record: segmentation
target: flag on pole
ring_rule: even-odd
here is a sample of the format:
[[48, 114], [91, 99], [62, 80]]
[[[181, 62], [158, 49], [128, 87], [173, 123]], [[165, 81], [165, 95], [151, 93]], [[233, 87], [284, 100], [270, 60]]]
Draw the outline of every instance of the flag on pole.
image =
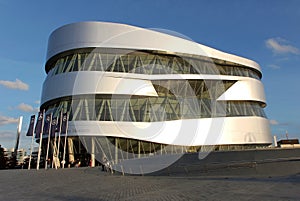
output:
[[62, 117], [62, 113], [61, 111], [58, 118], [57, 116], [57, 123], [55, 131], [58, 132], [62, 131], [61, 130], [61, 121]]
[[62, 165], [63, 165], [62, 167], [63, 169], [66, 163], [65, 159], [66, 151], [67, 137], [68, 121], [68, 114], [66, 113], [64, 113], [62, 117], [62, 122], [61, 133], [64, 134], [65, 134], [64, 141], [64, 145], [63, 156]]
[[43, 118], [43, 111], [40, 111], [38, 114], [37, 122], [36, 125], [35, 130], [36, 138], [40, 138], [40, 134], [42, 130], [42, 126], [43, 122], [42, 124]]
[[59, 129], [57, 127], [58, 123], [57, 119], [59, 118], [55, 117], [53, 118], [52, 119], [51, 128], [51, 132], [50, 137], [55, 137], [55, 132]]
[[43, 132], [44, 122], [44, 116], [45, 110], [41, 111], [43, 112], [40, 111], [38, 115], [38, 119], [35, 130], [36, 132], [36, 138], [39, 138], [39, 147], [38, 154], [37, 165], [36, 169], [39, 170], [40, 163], [40, 159], [42, 150], [42, 139], [41, 132]]
[[30, 122], [27, 133], [26, 132], [26, 136], [33, 136], [34, 126], [35, 119], [35, 115], [32, 115], [30, 119]]
[[48, 135], [50, 130], [51, 118], [51, 114], [47, 114], [45, 118], [44, 126], [43, 131], [43, 135]]
[[47, 115], [46, 116], [46, 120], [45, 125], [47, 126], [44, 126], [44, 134], [47, 134], [48, 136], [47, 149], [46, 153], [45, 168], [46, 170], [48, 167], [49, 151], [50, 141], [51, 137], [50, 134], [51, 136], [50, 130], [52, 126], [52, 113], [51, 113]]
[[61, 132], [62, 134], [66, 134], [67, 132], [67, 127], [68, 117], [67, 113], [63, 113], [62, 119]]

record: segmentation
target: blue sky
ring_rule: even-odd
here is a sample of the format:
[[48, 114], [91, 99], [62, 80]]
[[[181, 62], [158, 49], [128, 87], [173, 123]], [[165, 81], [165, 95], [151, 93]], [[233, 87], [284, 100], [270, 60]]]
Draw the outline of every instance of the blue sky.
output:
[[13, 147], [15, 143], [17, 119], [20, 115], [24, 116], [20, 147], [26, 148], [30, 147], [30, 140], [25, 135], [28, 126], [30, 115], [36, 113], [40, 100], [42, 84], [46, 76], [44, 69], [48, 36], [53, 30], [65, 24], [81, 21], [104, 21], [124, 23], [149, 28], [158, 28], [172, 30], [187, 36], [195, 41], [208, 46], [254, 60], [260, 64], [263, 72], [263, 80], [268, 104], [265, 110], [270, 121], [272, 134], [280, 138], [284, 138], [287, 129], [290, 137], [300, 138], [300, 107], [299, 103], [300, 69], [300, 1], [284, 0], [280, 1], [272, 0], [247, 1], [193, 0], [186, 1], [182, 0], [153, 0], [81, 1], [20, 1], [0, 0], [0, 66], [1, 70], [0, 79], [0, 92], [1, 96], [0, 113], [0, 144], [4, 147]]

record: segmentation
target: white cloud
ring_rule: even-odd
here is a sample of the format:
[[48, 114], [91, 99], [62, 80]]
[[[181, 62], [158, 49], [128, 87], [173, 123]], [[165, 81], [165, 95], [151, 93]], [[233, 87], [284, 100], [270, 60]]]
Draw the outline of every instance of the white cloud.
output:
[[0, 85], [2, 85], [8, 88], [13, 89], [23, 90], [27, 91], [29, 89], [29, 85], [25, 83], [18, 79], [15, 80], [17, 81], [12, 81], [0, 80]]
[[40, 104], [41, 103], [40, 100], [36, 100], [35, 103], [36, 104]]
[[17, 124], [18, 122], [18, 118], [8, 117], [4, 116], [0, 116], [0, 125], [13, 124]]
[[270, 119], [269, 122], [271, 125], [278, 125], [279, 123], [279, 122], [273, 119]]
[[285, 39], [279, 38], [269, 38], [271, 39], [266, 40], [266, 46], [274, 52], [274, 53], [279, 54], [284, 54], [289, 53], [298, 55], [300, 54], [300, 50], [297, 48], [291, 45], [287, 44], [288, 43]]
[[0, 131], [0, 138], [3, 139], [14, 139], [15, 135], [16, 135], [15, 132], [11, 131]]
[[273, 64], [268, 65], [269, 68], [276, 69], [280, 69], [281, 67], [277, 65]]
[[22, 111], [27, 112], [37, 112], [38, 110], [38, 108], [34, 108], [30, 105], [24, 103], [20, 103], [22, 104], [19, 104], [16, 108]]
[[2, 148], [10, 148], [14, 146], [16, 138], [16, 132], [8, 130], [1, 130], [0, 133], [0, 144]]

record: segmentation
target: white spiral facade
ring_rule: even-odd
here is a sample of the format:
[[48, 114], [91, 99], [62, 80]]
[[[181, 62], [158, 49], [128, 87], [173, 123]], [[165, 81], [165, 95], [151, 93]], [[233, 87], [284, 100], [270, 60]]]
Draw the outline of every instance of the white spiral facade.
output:
[[[132, 139], [161, 144], [185, 146], [218, 145], [267, 145], [272, 143], [269, 126], [269, 122], [263, 111], [266, 104], [264, 89], [261, 79], [261, 70], [259, 65], [253, 61], [237, 56], [216, 50], [186, 39], [149, 29], [115, 23], [95, 22], [81, 22], [63, 26], [54, 31], [49, 39], [46, 64], [45, 68], [47, 75], [43, 87], [41, 108], [57, 116], [61, 110], [69, 112], [70, 116], [68, 136], [97, 136], [114, 137], [122, 139]], [[213, 108], [220, 103], [220, 108]]]

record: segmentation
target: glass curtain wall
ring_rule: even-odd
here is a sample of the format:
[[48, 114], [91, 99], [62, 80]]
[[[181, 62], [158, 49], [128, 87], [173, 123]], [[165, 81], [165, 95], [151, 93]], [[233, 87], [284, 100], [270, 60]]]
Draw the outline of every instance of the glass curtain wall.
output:
[[178, 54], [174, 55], [146, 51], [122, 50], [118, 49], [81, 49], [67, 52], [54, 57], [47, 62], [46, 69], [49, 77], [57, 74], [75, 71], [94, 71], [117, 72], [143, 74], [203, 74], [239, 76], [249, 77], [257, 79], [261, 79], [261, 73], [254, 69], [249, 67], [226, 61], [199, 56], [183, 55]]

